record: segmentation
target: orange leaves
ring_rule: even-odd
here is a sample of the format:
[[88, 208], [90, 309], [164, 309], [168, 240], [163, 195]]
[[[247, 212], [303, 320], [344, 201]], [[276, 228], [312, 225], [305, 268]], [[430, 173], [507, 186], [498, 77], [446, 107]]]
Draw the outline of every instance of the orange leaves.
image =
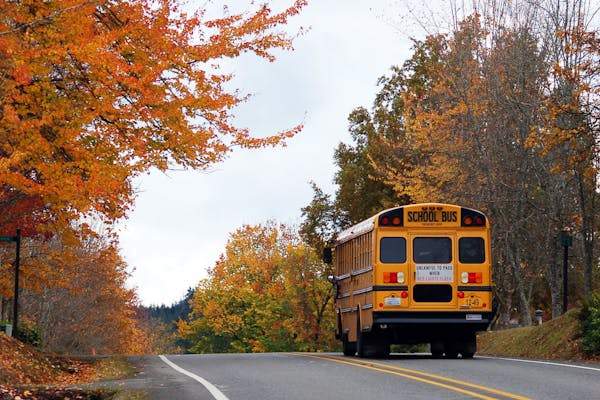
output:
[[13, 73], [13, 78], [16, 84], [19, 85], [24, 85], [28, 84], [31, 80], [31, 76], [28, 65], [19, 65], [14, 68]]
[[0, 5], [0, 73], [5, 77], [0, 84], [0, 183], [25, 194], [41, 198], [54, 214], [62, 214], [61, 219], [69, 220], [86, 213], [99, 213], [107, 222], [122, 217], [132, 202], [131, 178], [153, 167], [163, 170], [174, 164], [195, 168], [204, 168], [222, 160], [235, 146], [251, 148], [280, 145], [301, 130], [300, 125], [266, 137], [254, 137], [245, 129], [232, 125], [232, 109], [247, 98], [224, 86], [231, 76], [219, 72], [220, 61], [248, 52], [272, 60], [273, 49], [291, 49], [291, 37], [278, 30], [307, 3], [299, 0], [283, 11], [274, 13], [266, 6], [259, 6], [253, 11], [211, 21], [206, 19], [202, 9], [190, 17], [184, 14], [176, 1], [96, 2], [77, 0], [59, 0], [51, 2], [35, 2], [34, 9], [21, 2], [5, 2]]
[[314, 251], [301, 242], [296, 233], [286, 227], [270, 222], [264, 225], [245, 226], [232, 233], [223, 255], [210, 272], [209, 278], [198, 285], [191, 303], [192, 312], [189, 321], [179, 324], [179, 333], [193, 343], [191, 350], [199, 352], [220, 351], [275, 351], [315, 349], [328, 348], [332, 339], [327, 333], [333, 323], [333, 310], [329, 307], [332, 293], [331, 286], [325, 279], [324, 266], [318, 259]]

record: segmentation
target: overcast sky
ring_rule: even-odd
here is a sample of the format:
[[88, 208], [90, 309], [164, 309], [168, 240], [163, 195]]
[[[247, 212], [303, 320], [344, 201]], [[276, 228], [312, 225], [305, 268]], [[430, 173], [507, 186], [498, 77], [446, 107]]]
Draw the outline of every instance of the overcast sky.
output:
[[[402, 63], [408, 56], [411, 44], [406, 34], [386, 23], [389, 16], [397, 11], [391, 2], [372, 0], [312, 0], [307, 8], [290, 25], [290, 32], [297, 25], [311, 28], [295, 42], [295, 51], [281, 54], [274, 64], [248, 56], [236, 61], [232, 67], [236, 75], [235, 86], [254, 95], [236, 111], [237, 126], [246, 126], [259, 135], [272, 133], [304, 122], [305, 128], [284, 148], [234, 152], [227, 161], [214, 167], [210, 172], [183, 171], [166, 174], [155, 172], [140, 178], [136, 183], [140, 191], [134, 210], [123, 224], [121, 231], [122, 254], [134, 271], [129, 284], [137, 287], [141, 301], [145, 304], [171, 303], [178, 300], [203, 277], [222, 252], [229, 233], [244, 224], [256, 224], [271, 219], [290, 224], [299, 224], [300, 208], [310, 201], [312, 192], [308, 183], [311, 179], [328, 192], [333, 192], [333, 152], [339, 141], [349, 141], [346, 116], [357, 106], [370, 106], [376, 92], [376, 80], [394, 65]], [[276, 5], [293, 1], [276, 0]], [[195, 0], [201, 5], [206, 0]]]

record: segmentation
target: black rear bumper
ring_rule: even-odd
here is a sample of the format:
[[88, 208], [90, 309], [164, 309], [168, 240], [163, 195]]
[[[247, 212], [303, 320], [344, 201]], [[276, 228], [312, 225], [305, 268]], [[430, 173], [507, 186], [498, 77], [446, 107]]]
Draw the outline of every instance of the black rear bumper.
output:
[[[481, 325], [486, 327], [491, 323], [493, 316], [493, 312], [373, 312], [373, 320], [374, 324], [397, 324], [401, 325], [422, 324], [436, 324]], [[477, 319], [479, 315], [481, 318]]]
[[474, 336], [476, 332], [483, 331], [488, 328], [493, 318], [493, 312], [374, 312], [371, 330], [388, 337], [394, 338], [396, 342], [424, 342], [457, 338], [463, 338], [467, 336]]

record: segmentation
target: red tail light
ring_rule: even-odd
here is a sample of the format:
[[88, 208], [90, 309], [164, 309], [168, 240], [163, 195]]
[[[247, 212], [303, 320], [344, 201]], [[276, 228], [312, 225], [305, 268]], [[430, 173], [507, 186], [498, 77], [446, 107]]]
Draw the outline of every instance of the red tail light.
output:
[[403, 208], [397, 208], [388, 211], [383, 214], [379, 216], [379, 226], [392, 226], [396, 227], [403, 226]]
[[461, 208], [461, 225], [471, 227], [481, 227], [486, 226], [486, 218], [481, 212], [474, 210], [466, 208]]
[[464, 299], [465, 294], [464, 296], [464, 292], [460, 291], [458, 292], [457, 293], [457, 297], [462, 299], [463, 297]]
[[408, 292], [404, 291], [402, 291], [401, 294], [401, 298], [407, 298], [408, 296]]
[[465, 283], [482, 283], [482, 273], [480, 272], [469, 272], [468, 275], [468, 281]]

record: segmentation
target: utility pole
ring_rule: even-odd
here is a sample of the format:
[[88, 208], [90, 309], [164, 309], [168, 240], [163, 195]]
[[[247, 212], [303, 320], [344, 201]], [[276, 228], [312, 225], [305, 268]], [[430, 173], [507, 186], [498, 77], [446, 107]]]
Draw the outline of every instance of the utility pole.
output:
[[16, 336], [18, 333], [18, 308], [19, 304], [18, 300], [19, 292], [19, 283], [20, 261], [21, 233], [21, 229], [17, 229], [16, 232], [15, 243], [16, 241], [16, 252], [14, 272], [14, 293], [13, 316], [13, 328]]
[[563, 246], [563, 314], [567, 312], [568, 306], [568, 255], [569, 247], [572, 246], [573, 240], [572, 236], [569, 235], [568, 231], [564, 230], [560, 232], [559, 237], [560, 244]]
[[16, 232], [16, 236], [0, 236], [0, 242], [16, 242], [16, 252], [14, 266], [14, 286], [13, 309], [13, 319], [12, 321], [14, 334], [16, 335], [18, 331], [18, 307], [19, 283], [20, 261], [21, 235], [21, 230], [17, 228]]

